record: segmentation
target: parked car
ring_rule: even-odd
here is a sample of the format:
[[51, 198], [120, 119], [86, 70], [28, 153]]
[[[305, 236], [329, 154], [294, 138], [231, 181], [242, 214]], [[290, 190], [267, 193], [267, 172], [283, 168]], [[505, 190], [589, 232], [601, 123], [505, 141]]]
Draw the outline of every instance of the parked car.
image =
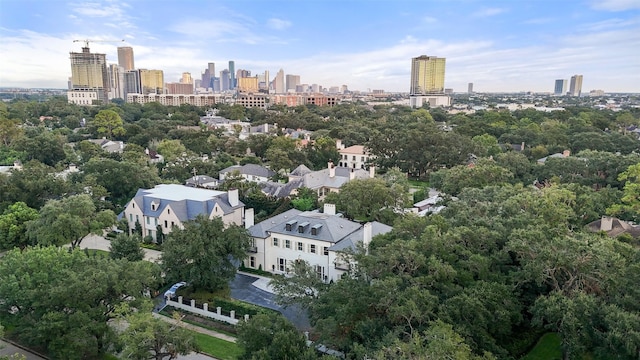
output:
[[171, 286], [171, 288], [167, 290], [164, 294], [164, 297], [167, 298], [171, 299], [175, 297], [176, 293], [177, 290], [181, 287], [186, 285], [187, 283], [183, 281], [184, 282], [179, 282]]

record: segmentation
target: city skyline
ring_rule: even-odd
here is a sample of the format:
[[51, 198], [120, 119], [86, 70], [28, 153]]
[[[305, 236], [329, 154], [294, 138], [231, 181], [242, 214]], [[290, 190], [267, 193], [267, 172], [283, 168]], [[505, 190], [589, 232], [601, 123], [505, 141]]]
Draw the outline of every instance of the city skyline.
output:
[[289, 1], [152, 2], [147, 1], [125, 2], [103, 1], [84, 2], [2, 1], [0, 15], [0, 86], [65, 88], [71, 73], [68, 60], [69, 52], [81, 52], [81, 43], [72, 43], [77, 39], [113, 40], [126, 39], [123, 43], [90, 43], [91, 52], [105, 53], [109, 64], [118, 63], [117, 46], [133, 47], [136, 68], [163, 70], [165, 82], [177, 82], [183, 72], [190, 72], [196, 80], [208, 63], [218, 63], [221, 71], [233, 60], [236, 68], [249, 70], [253, 74], [284, 72], [299, 75], [301, 83], [326, 87], [346, 85], [351, 90], [383, 89], [388, 92], [409, 92], [411, 59], [422, 54], [447, 58], [446, 87], [462, 93], [472, 81], [477, 92], [521, 91], [554, 92], [553, 81], [574, 74], [584, 74], [583, 93], [597, 88], [610, 92], [640, 92], [640, 0], [577, 0], [551, 4], [545, 1], [518, 2], [461, 0], [457, 1], [430, 1], [426, 7], [416, 0], [380, 1], [315, 1], [300, 3]]

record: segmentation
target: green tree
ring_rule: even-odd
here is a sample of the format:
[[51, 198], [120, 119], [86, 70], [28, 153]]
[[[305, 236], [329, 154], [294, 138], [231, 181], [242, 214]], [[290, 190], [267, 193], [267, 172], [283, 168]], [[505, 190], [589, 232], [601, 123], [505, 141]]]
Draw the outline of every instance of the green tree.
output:
[[164, 139], [157, 145], [157, 152], [164, 157], [166, 162], [171, 162], [182, 156], [186, 152], [186, 148], [180, 140], [174, 140]]
[[245, 229], [233, 224], [226, 227], [220, 218], [208, 219], [202, 215], [184, 224], [184, 229], [174, 229], [168, 236], [163, 246], [162, 267], [165, 272], [169, 282], [186, 281], [195, 289], [203, 289], [213, 291], [224, 288], [234, 275], [237, 269], [235, 261], [242, 261], [246, 256], [246, 252], [252, 240]]
[[111, 110], [100, 110], [95, 116], [93, 121], [90, 122], [90, 126], [94, 127], [98, 135], [108, 137], [106, 138], [111, 139], [115, 136], [121, 136], [125, 134], [125, 130], [123, 126], [123, 121], [119, 114], [115, 111]]
[[72, 248], [79, 246], [83, 238], [92, 233], [97, 234], [101, 234], [104, 229], [116, 223], [116, 215], [110, 210], [96, 211], [96, 207], [89, 195], [83, 194], [68, 197], [61, 200], [49, 200], [40, 211], [39, 218], [29, 223], [27, 230], [28, 237], [32, 243], [43, 245], [62, 245], [70, 243]]
[[4, 212], [0, 217], [0, 249], [10, 249], [14, 247], [24, 248], [28, 243], [28, 239], [26, 235], [27, 223], [38, 218], [39, 215], [37, 210], [29, 207], [23, 202], [17, 202], [4, 211]]
[[618, 178], [619, 181], [624, 181], [625, 183], [623, 190], [622, 204], [615, 204], [608, 209], [608, 213], [615, 215], [624, 214], [626, 213], [632, 220], [640, 220], [640, 163], [627, 167], [627, 170], [621, 173]]
[[9, 251], [0, 262], [0, 312], [0, 317], [4, 319], [10, 318], [15, 327], [11, 332], [21, 343], [43, 349], [53, 358], [64, 359], [76, 359], [97, 358], [107, 351], [115, 338], [114, 331], [107, 321], [119, 317], [117, 309], [126, 303], [130, 309], [143, 308], [148, 300], [142, 294], [157, 286], [160, 276], [157, 265], [147, 262], [115, 261], [104, 257], [90, 256], [79, 250], [72, 251], [57, 247], [45, 247]]
[[[350, 181], [342, 186], [339, 193], [335, 195], [336, 204], [337, 208], [344, 212], [350, 218], [368, 221], [377, 221], [388, 222], [394, 218], [393, 214], [395, 209], [401, 209], [403, 204], [409, 203], [409, 193], [399, 193], [395, 187], [383, 179], [377, 178], [372, 178], [368, 179], [358, 179]], [[324, 202], [332, 201], [330, 196]]]
[[298, 304], [307, 309], [319, 295], [327, 288], [327, 284], [322, 281], [313, 267], [306, 261], [299, 260], [291, 262], [288, 266], [288, 272], [289, 276], [285, 277], [276, 277], [271, 280], [270, 283], [274, 290], [276, 295], [276, 301], [280, 304], [287, 306], [295, 304]]
[[241, 322], [238, 327], [238, 334], [237, 343], [243, 350], [240, 360], [247, 360], [258, 359], [265, 360], [292, 360], [296, 359], [305, 360], [310, 360], [318, 358], [313, 349], [307, 346], [305, 337], [287, 320], [282, 315], [273, 313], [267, 314], [258, 314], [252, 317], [246, 322]]
[[126, 259], [130, 261], [141, 261], [144, 257], [144, 252], [140, 245], [142, 241], [139, 235], [130, 235], [122, 233], [117, 235], [115, 239], [111, 240], [110, 245], [110, 257], [113, 259]]
[[126, 319], [128, 325], [122, 334], [119, 335], [119, 339], [124, 346], [122, 353], [127, 359], [140, 360], [169, 360], [176, 359], [178, 355], [186, 355], [191, 352], [198, 350], [195, 336], [190, 332], [180, 326], [179, 317], [177, 324], [171, 324], [161, 319], [155, 318], [150, 312], [144, 311], [129, 315]]

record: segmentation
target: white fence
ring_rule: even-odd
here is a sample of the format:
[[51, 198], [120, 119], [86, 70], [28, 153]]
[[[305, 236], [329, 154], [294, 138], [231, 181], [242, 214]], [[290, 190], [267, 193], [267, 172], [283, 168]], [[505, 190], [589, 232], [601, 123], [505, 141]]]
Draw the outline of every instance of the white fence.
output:
[[[183, 303], [183, 297], [178, 295], [178, 300], [174, 301], [168, 298], [166, 300], [166, 305], [170, 306], [189, 312], [220, 321], [222, 321], [234, 325], [236, 325], [240, 320], [235, 318], [235, 311], [230, 311], [229, 316], [223, 315], [221, 307], [217, 307], [215, 312], [209, 311], [207, 303], [203, 303], [202, 308], [196, 306], [195, 300], [191, 299], [189, 305]], [[244, 315], [244, 320], [248, 322], [249, 314]]]

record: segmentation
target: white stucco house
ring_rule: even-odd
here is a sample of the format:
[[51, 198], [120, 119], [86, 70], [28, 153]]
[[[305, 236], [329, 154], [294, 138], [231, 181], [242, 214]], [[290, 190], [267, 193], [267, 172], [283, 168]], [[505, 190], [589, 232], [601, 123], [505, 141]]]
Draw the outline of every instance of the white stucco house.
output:
[[306, 261], [315, 269], [319, 278], [326, 282], [339, 280], [342, 275], [354, 264], [342, 255], [348, 250], [356, 251], [360, 242], [366, 247], [374, 236], [386, 233], [392, 230], [390, 226], [377, 222], [371, 222], [364, 224], [348, 220], [335, 213], [335, 205], [325, 204], [324, 212], [310, 211], [304, 212], [293, 209], [256, 224], [248, 228], [253, 240], [253, 245], [244, 263], [246, 267], [268, 271], [277, 274], [286, 274], [289, 270], [291, 263], [297, 261]]
[[184, 228], [184, 223], [194, 219], [201, 214], [211, 219], [218, 217], [222, 219], [225, 224], [243, 225], [245, 218], [244, 204], [240, 201], [237, 188], [226, 192], [192, 187], [174, 184], [162, 184], [150, 189], [139, 189], [134, 198], [127, 203], [123, 212], [119, 215], [119, 219], [127, 219], [130, 233], [134, 230], [137, 222], [141, 224], [143, 236], [150, 236], [155, 240], [157, 236], [158, 226], [164, 234], [170, 233], [173, 227]]
[[346, 147], [342, 144], [341, 140], [336, 140], [336, 146], [338, 151], [340, 155], [340, 158], [338, 162], [338, 166], [342, 167], [358, 169], [366, 169], [368, 166], [370, 160], [374, 158], [370, 153], [363, 145], [355, 145]]

